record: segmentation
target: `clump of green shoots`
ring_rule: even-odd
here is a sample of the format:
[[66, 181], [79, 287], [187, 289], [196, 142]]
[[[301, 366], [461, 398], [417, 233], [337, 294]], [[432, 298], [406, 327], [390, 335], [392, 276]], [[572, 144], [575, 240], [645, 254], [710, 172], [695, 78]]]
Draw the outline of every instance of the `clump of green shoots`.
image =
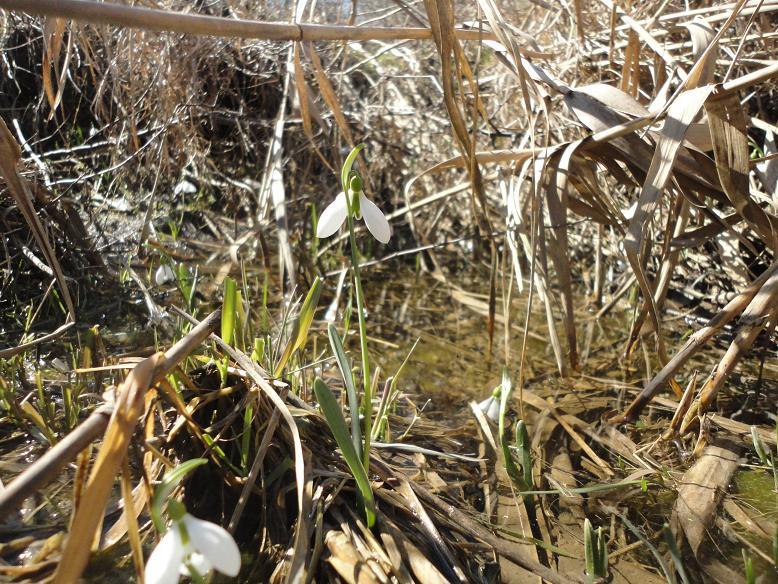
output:
[[607, 579], [608, 575], [608, 563], [607, 542], [603, 533], [602, 525], [596, 531], [587, 517], [584, 523], [584, 549], [586, 580], [587, 584], [592, 584], [595, 582]]
[[774, 481], [774, 489], [778, 493], [778, 423], [776, 423], [776, 439], [777, 444], [775, 452], [770, 452], [764, 443], [760, 435], [756, 426], [751, 426], [751, 432], [754, 449], [762, 464], [772, 470]]
[[[385, 217], [375, 204], [366, 198], [362, 190], [363, 182], [358, 173], [352, 169], [355, 159], [364, 146], [360, 144], [351, 151], [344, 163], [341, 173], [342, 191], [320, 216], [317, 227], [317, 237], [328, 237], [336, 232], [345, 221], [348, 227], [351, 255], [351, 267], [354, 294], [357, 307], [363, 387], [362, 399], [360, 403], [352, 374], [350, 362], [344, 349], [342, 340], [335, 327], [331, 325], [327, 329], [331, 347], [345, 384], [351, 417], [351, 427], [350, 432], [334, 394], [320, 378], [314, 381], [314, 392], [330, 428], [357, 483], [364, 506], [368, 525], [372, 526], [375, 521], [375, 504], [368, 477], [371, 443], [373, 435], [372, 420], [373, 383], [367, 345], [367, 328], [365, 320], [365, 305], [359, 266], [359, 257], [354, 226], [355, 220], [362, 218], [371, 233], [379, 242], [386, 243], [391, 235], [391, 229]], [[360, 411], [364, 422], [364, 430], [359, 425]]]
[[[512, 382], [508, 373], [507, 369], [503, 369], [502, 382], [493, 392], [493, 399], [499, 398], [498, 431], [498, 442], [502, 452], [507, 474], [520, 493], [533, 490], [531, 448], [530, 441], [526, 425], [523, 420], [517, 420], [514, 431], [514, 442], [513, 449], [517, 453], [518, 465], [514, 458], [510, 444], [506, 437], [506, 421], [508, 406], [513, 390]], [[531, 502], [532, 495], [522, 495], [528, 497], [528, 502]]]

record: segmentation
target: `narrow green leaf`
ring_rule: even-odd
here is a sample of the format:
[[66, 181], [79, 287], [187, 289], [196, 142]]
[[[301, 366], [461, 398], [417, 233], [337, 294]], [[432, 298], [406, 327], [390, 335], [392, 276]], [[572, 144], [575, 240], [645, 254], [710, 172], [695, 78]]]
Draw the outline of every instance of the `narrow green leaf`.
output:
[[667, 523], [665, 523], [662, 529], [663, 537], [667, 545], [676, 570], [680, 577], [683, 584], [689, 584], [689, 580], [685, 571], [684, 562], [680, 551], [678, 547], [676, 539]]
[[752, 558], [749, 553], [744, 547], [741, 550], [744, 563], [745, 578], [746, 584], [755, 584], [756, 581]]
[[318, 304], [322, 289], [321, 279], [316, 277], [304, 301], [297, 318], [293, 326], [292, 333], [281, 357], [275, 369], [274, 373], [276, 377], [280, 376], [289, 359], [295, 350], [301, 348], [305, 345], [310, 327]]
[[152, 498], [150, 509], [151, 517], [157, 531], [161, 534], [166, 530], [165, 523], [162, 518], [162, 513], [167, 502], [172, 493], [184, 478], [193, 470], [198, 467], [207, 463], [207, 459], [201, 458], [195, 458], [187, 461], [168, 471], [163, 479], [157, 487]]
[[758, 430], [756, 426], [751, 426], [750, 428], [752, 437], [752, 441], [754, 449], [758, 457], [763, 465], [767, 466], [769, 463], [765, 449], [764, 444], [761, 438], [758, 433]]
[[253, 414], [253, 405], [249, 405], [244, 409], [243, 425], [241, 437], [241, 450], [240, 454], [241, 464], [241, 468], [245, 477], [247, 474], [249, 462], [249, 451], [251, 442]]
[[330, 389], [319, 377], [314, 380], [314, 392], [327, 422], [350, 470], [357, 484], [365, 509], [367, 523], [370, 528], [375, 524], [375, 504], [369, 480], [360, 458], [356, 451], [349, 435], [348, 428], [336, 398]]
[[600, 526], [597, 531], [596, 544], [596, 575], [600, 578], [606, 579], [608, 570], [608, 556], [606, 539], [604, 535], [602, 526]]
[[351, 437], [356, 451], [360, 458], [362, 457], [362, 442], [360, 425], [359, 420], [359, 401], [356, 388], [354, 384], [350, 361], [346, 354], [340, 337], [334, 324], [328, 324], [328, 335], [331, 347], [345, 385], [351, 418]]
[[317, 308], [322, 288], [321, 279], [316, 277], [299, 313], [298, 322], [298, 329], [295, 342], [292, 350], [297, 350], [301, 348], [305, 345], [310, 327], [313, 320], [316, 308]]
[[252, 361], [256, 363], [261, 363], [264, 358], [265, 350], [265, 339], [258, 337], [254, 339], [254, 347], [251, 356]]

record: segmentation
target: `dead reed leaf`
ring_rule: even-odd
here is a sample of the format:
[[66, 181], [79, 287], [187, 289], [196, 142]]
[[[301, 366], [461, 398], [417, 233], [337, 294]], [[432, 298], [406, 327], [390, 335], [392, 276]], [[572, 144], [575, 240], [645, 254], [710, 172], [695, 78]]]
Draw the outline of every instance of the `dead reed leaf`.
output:
[[164, 354], [159, 353], [139, 363], [129, 374], [118, 390], [118, 398], [101, 446], [88, 479], [83, 498], [90, 503], [79, 506], [74, 518], [61, 560], [55, 574], [55, 580], [63, 584], [69, 584], [77, 582], [87, 563], [98, 526], [101, 522], [107, 501], [125, 456], [138, 419], [142, 412], [145, 401], [145, 395], [158, 369], [165, 360]]
[[[716, 34], [710, 39], [706, 36], [702, 40], [698, 39], [699, 44], [705, 48], [696, 60], [694, 65], [690, 71], [682, 86], [683, 89], [696, 88], [704, 85], [707, 76], [712, 76], [711, 68], [715, 66], [710, 64], [715, 62], [715, 57], [719, 49], [718, 44], [725, 31], [731, 27], [735, 19], [739, 14], [748, 0], [738, 0], [734, 6], [726, 21], [721, 26]], [[690, 34], [693, 32], [690, 28]]]
[[702, 455], [683, 476], [677, 489], [677, 498], [673, 508], [671, 524], [677, 538], [682, 533], [695, 556], [699, 555], [707, 534], [716, 516], [721, 499], [726, 491], [732, 477], [739, 465], [738, 454], [730, 444], [718, 446], [714, 445], [706, 447]]
[[486, 198], [483, 189], [481, 171], [476, 156], [476, 142], [473, 135], [472, 139], [460, 106], [459, 92], [455, 88], [454, 79], [460, 79], [462, 52], [455, 34], [452, 0], [437, 2], [425, 1], [425, 6], [441, 64], [441, 82], [443, 86], [444, 101], [459, 149], [465, 161], [472, 188], [473, 210], [478, 222], [481, 233], [491, 238], [492, 229], [488, 218]]
[[646, 231], [648, 221], [672, 173], [678, 151], [684, 138], [688, 126], [694, 119], [713, 89], [711, 85], [683, 92], [669, 108], [661, 130], [651, 164], [624, 242], [625, 253], [636, 276], [656, 334], [658, 354], [661, 362], [666, 363], [667, 359], [662, 336], [658, 310], [654, 296], [654, 290], [644, 271], [645, 257], [652, 242]]
[[70, 321], [76, 321], [75, 308], [63, 273], [55, 252], [33, 204], [33, 198], [28, 182], [18, 173], [18, 165], [21, 158], [21, 149], [2, 118], [0, 118], [0, 173], [5, 181], [9, 191], [25, 220], [48, 264], [55, 274]]
[[546, 193], [546, 200], [548, 208], [549, 219], [551, 223], [550, 228], [543, 231], [547, 233], [549, 254], [555, 266], [557, 283], [561, 292], [565, 329], [570, 367], [574, 370], [578, 370], [578, 356], [572, 280], [573, 282], [568, 243], [568, 220], [567, 211], [569, 207], [567, 189], [567, 177], [570, 170], [569, 164], [574, 150], [568, 147], [552, 158], [547, 169], [549, 183]]
[[330, 162], [322, 153], [315, 139], [313, 132], [312, 117], [315, 117], [319, 124], [323, 126], [323, 121], [318, 112], [312, 112], [313, 102], [310, 89], [307, 84], [300, 54], [302, 47], [300, 43], [294, 43], [294, 75], [297, 92], [301, 118], [303, 123], [303, 129], [309, 141], [311, 147], [325, 166], [331, 170], [333, 174], [337, 174]]
[[[348, 41], [414, 39], [430, 39], [433, 35], [428, 27], [372, 27], [352, 25], [326, 25], [306, 23], [280, 23], [196, 14], [189, 14], [179, 11], [106, 3], [84, 4], [83, 0], [0, 0], [0, 6], [30, 14], [59, 17], [97, 24], [105, 24], [156, 31], [167, 31], [197, 35], [207, 35], [225, 37], [262, 39], [274, 41], [321, 41], [325, 40]], [[456, 36], [462, 39], [478, 41], [485, 39], [495, 40], [495, 36], [489, 32], [478, 30], [456, 29]], [[523, 48], [525, 55], [546, 59], [550, 54]]]
[[633, 97], [637, 97], [640, 84], [640, 48], [641, 44], [638, 35], [634, 30], [630, 30], [624, 56], [624, 63], [622, 69], [619, 89], [625, 93]]
[[403, 534], [401, 530], [385, 516], [379, 515], [378, 529], [380, 530], [380, 537], [389, 555], [395, 573], [400, 581], [409, 583], [414, 581], [407, 569], [410, 569], [418, 582], [425, 584], [446, 584], [448, 581], [435, 566], [415, 544]]
[[123, 515], [125, 519], [127, 527], [127, 531], [136, 578], [137, 582], [143, 582], [144, 566], [143, 551], [137, 517], [139, 513], [135, 511], [136, 507], [136, 501], [131, 482], [131, 474], [130, 467], [125, 456], [122, 462], [120, 481], [124, 511]]
[[764, 243], [774, 250], [778, 249], [775, 230], [776, 218], [768, 215], [749, 195], [749, 175], [750, 171], [748, 139], [744, 109], [736, 95], [732, 94], [719, 99], [713, 98], [706, 105], [716, 164], [716, 169], [723, 188], [732, 205], [739, 214], [744, 217], [761, 237]]
[[312, 43], [306, 43], [305, 46], [307, 55], [312, 63], [314, 74], [318, 84], [320, 94], [329, 108], [338, 127], [346, 142], [351, 149], [355, 146], [354, 137], [343, 113], [343, 110], [336, 92], [325, 71], [315, 47]]
[[[49, 17], [44, 20], [43, 34], [46, 41], [42, 57], [42, 77], [44, 92], [48, 100], [51, 111], [50, 116], [55, 112], [61, 99], [62, 88], [59, 82], [55, 91], [52, 81], [52, 68], [55, 79], [59, 80], [60, 65], [59, 60], [63, 38], [66, 28], [66, 22], [63, 18]], [[62, 69], [66, 70], [67, 62]], [[66, 60], [69, 59], [69, 49]]]
[[277, 231], [277, 236], [279, 248], [280, 277], [285, 281], [292, 283], [296, 282], [296, 266], [290, 243], [286, 199], [286, 191], [284, 183], [283, 144], [283, 139], [286, 122], [286, 103], [288, 98], [293, 66], [294, 47], [290, 46], [287, 55], [287, 69], [283, 86], [283, 94], [274, 124], [274, 128], [267, 151], [262, 181], [259, 194], [259, 209], [267, 209], [268, 198], [272, 205]]
[[[692, 42], [692, 51], [695, 61], [699, 61], [703, 56], [706, 50], [711, 46], [710, 53], [715, 55], [718, 51], [718, 46], [713, 44], [715, 35], [714, 31], [705, 19], [698, 15], [691, 22], [681, 23], [689, 32]], [[708, 58], [702, 64], [697, 83], [703, 85], [713, 83], [716, 64], [715, 58]]]
[[347, 584], [383, 584], [383, 580], [374, 572], [343, 531], [333, 529], [326, 532], [324, 536], [324, 542], [328, 549], [330, 554], [327, 560]]

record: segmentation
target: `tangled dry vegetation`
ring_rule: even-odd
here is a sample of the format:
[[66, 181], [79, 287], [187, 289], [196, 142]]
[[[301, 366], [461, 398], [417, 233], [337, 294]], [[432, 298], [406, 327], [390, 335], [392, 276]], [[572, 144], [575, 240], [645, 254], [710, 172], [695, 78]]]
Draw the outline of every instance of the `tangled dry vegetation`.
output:
[[[116, 572], [121, 580], [139, 576], [155, 537], [146, 506], [164, 470], [193, 457], [209, 458], [179, 493], [193, 513], [229, 527], [244, 551], [243, 581], [447, 582], [580, 582], [584, 577], [584, 519], [605, 527], [610, 579], [636, 582], [750, 581], [749, 572], [773, 582], [778, 551], [775, 493], [764, 465], [776, 465], [774, 331], [778, 316], [776, 104], [776, 1], [615, 3], [610, 0], [308, 3], [153, 0], [138, 6], [69, 0], [1, 0], [0, 152], [2, 256], [0, 267], [0, 423], [3, 427], [0, 496], [0, 579], [69, 582]], [[331, 308], [351, 303], [342, 236], [324, 244], [313, 237], [312, 219], [338, 192], [337, 170], [352, 145], [369, 144], [361, 166], [371, 197], [385, 209], [396, 232], [388, 248], [367, 247], [365, 266], [414, 265], [444, 285], [449, 299], [483, 317], [482, 342], [514, 378], [513, 402], [497, 428], [475, 407], [474, 420], [456, 427], [420, 414], [417, 396], [402, 389], [388, 424], [397, 440], [373, 451], [368, 468], [379, 511], [375, 529], [364, 524], [353, 482], [309, 390], [314, 369], [339, 384], [316, 340], [298, 347], [295, 298], [323, 273]], [[228, 274], [243, 282], [242, 342], [226, 346], [216, 334], [220, 314], [211, 300]], [[630, 315], [615, 343], [592, 345], [593, 330], [618, 310]], [[737, 472], [762, 486], [761, 507], [730, 487]], [[501, 447], [520, 419], [528, 426], [531, 448]], [[175, 286], [153, 282], [161, 265], [175, 266]], [[694, 318], [694, 333], [681, 338], [677, 315]], [[484, 277], [476, 288], [460, 279], [466, 265]], [[227, 356], [231, 367], [221, 381], [216, 365]], [[295, 354], [276, 370], [284, 347]], [[743, 358], [757, 346], [762, 362]], [[120, 322], [130, 333], [108, 334]]]

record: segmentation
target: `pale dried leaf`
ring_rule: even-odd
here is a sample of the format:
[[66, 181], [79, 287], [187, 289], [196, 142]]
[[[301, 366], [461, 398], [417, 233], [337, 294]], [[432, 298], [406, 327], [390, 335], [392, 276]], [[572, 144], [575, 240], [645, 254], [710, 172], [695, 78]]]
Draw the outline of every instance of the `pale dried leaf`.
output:
[[705, 447], [702, 455], [689, 470], [685, 472], [677, 489], [677, 497], [672, 514], [672, 525], [677, 535], [681, 530], [695, 556], [699, 554], [707, 533], [715, 519], [721, 499], [731, 479], [739, 465], [738, 456], [730, 447], [712, 446]]

